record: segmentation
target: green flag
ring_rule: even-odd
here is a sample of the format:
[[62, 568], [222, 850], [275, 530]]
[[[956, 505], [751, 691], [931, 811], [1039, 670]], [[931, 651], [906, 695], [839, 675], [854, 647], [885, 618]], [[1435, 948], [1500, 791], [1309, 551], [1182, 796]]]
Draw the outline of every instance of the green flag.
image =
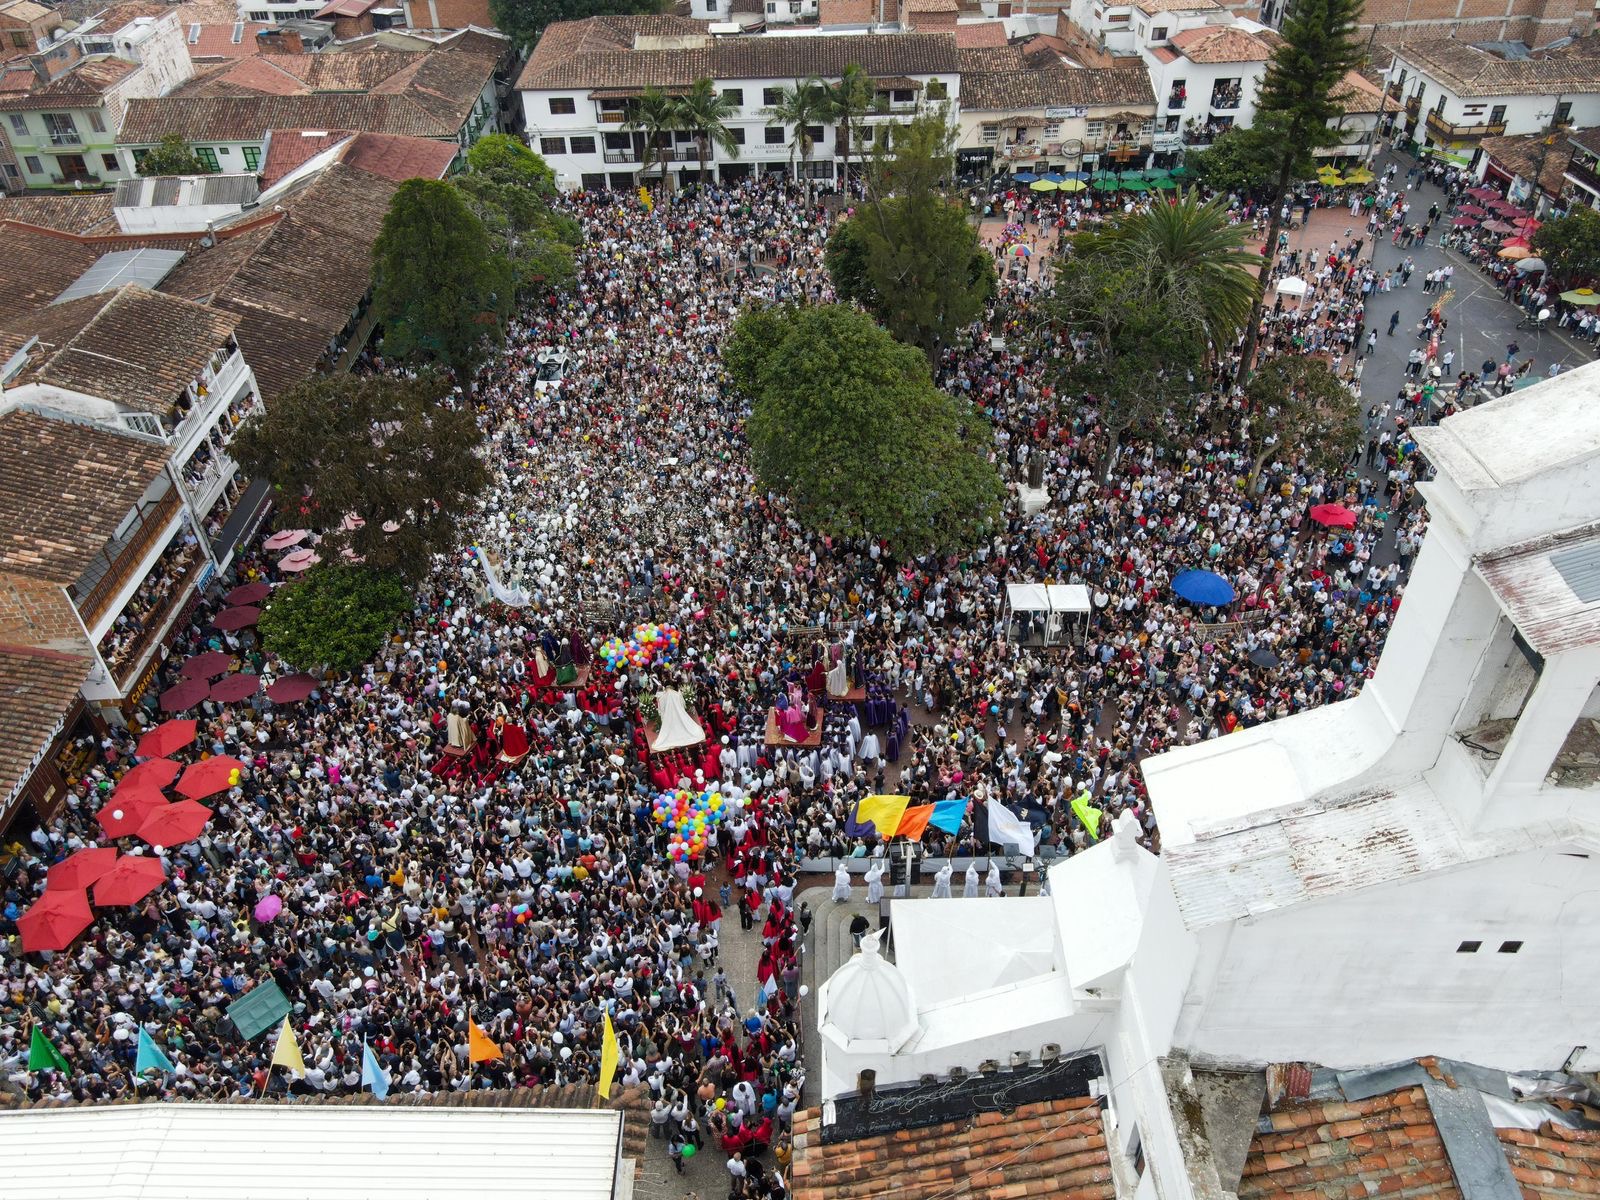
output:
[[70, 1076], [68, 1064], [57, 1049], [43, 1033], [41, 1027], [35, 1026], [32, 1032], [27, 1067], [29, 1071], [54, 1070]]
[[1076, 815], [1085, 827], [1091, 838], [1098, 842], [1101, 811], [1092, 806], [1089, 794], [1087, 790], [1076, 797], [1070, 804], [1071, 811]]

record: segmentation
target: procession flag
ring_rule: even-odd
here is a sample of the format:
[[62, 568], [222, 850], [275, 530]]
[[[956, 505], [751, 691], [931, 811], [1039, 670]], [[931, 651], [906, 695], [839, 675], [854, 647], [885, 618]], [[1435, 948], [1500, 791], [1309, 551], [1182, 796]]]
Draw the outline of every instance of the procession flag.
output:
[[604, 1016], [603, 1041], [597, 1097], [603, 1102], [609, 1098], [609, 1094], [619, 1062], [620, 1048], [609, 1011]]
[[909, 803], [909, 797], [893, 795], [869, 795], [858, 803], [855, 819], [857, 824], [873, 823], [879, 837], [886, 840], [895, 836], [902, 817]]
[[966, 814], [968, 801], [960, 798], [936, 801], [928, 824], [952, 834], [958, 834]]
[[286, 1067], [304, 1077], [305, 1067], [299, 1046], [286, 1015], [280, 1027], [270, 1065]]
[[469, 1058], [472, 1063], [497, 1060], [503, 1057], [502, 1049], [469, 1017]]
[[70, 1076], [70, 1070], [64, 1058], [53, 1044], [44, 1034], [40, 1027], [35, 1026], [32, 1031], [27, 1066], [28, 1071], [54, 1070]]
[[381, 1067], [376, 1057], [370, 1049], [365, 1038], [363, 1038], [362, 1051], [361, 1085], [369, 1087], [379, 1101], [386, 1100], [390, 1085], [390, 1077]]
[[149, 1070], [159, 1070], [169, 1073], [174, 1073], [175, 1069], [169, 1058], [151, 1037], [147, 1030], [140, 1026], [135, 1066], [135, 1075], [142, 1076]]
[[921, 838], [925, 833], [934, 811], [934, 804], [929, 804], [907, 808], [901, 818], [896, 834], [912, 840]]
[[1086, 828], [1091, 838], [1098, 841], [1100, 824], [1102, 814], [1100, 810], [1092, 806], [1088, 792], [1082, 792], [1071, 801], [1070, 808]]
[[986, 805], [989, 827], [989, 842], [1002, 845], [1017, 844], [1020, 854], [1032, 858], [1035, 847], [1035, 836], [1030, 824], [1018, 817], [997, 800], [990, 798]]

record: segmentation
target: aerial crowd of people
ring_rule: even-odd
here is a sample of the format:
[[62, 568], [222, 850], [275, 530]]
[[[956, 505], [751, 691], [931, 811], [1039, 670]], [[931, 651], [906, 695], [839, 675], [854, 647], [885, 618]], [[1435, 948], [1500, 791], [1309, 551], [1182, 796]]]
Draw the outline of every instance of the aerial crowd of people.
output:
[[[171, 882], [130, 910], [108, 910], [70, 951], [23, 956], [11, 924], [43, 888], [48, 865], [101, 837], [94, 814], [133, 759], [136, 731], [111, 731], [56, 822], [34, 830], [0, 889], [0, 1059], [7, 1087], [36, 1098], [221, 1097], [359, 1091], [364, 1040], [403, 1094], [595, 1081], [608, 1011], [622, 1047], [618, 1081], [648, 1090], [655, 1128], [675, 1159], [715, 1138], [742, 1195], [781, 1195], [787, 1125], [805, 1090], [800, 978], [802, 875], [882, 848], [851, 816], [859, 798], [896, 790], [920, 802], [998, 799], [1035, 823], [1046, 854], [1070, 855], [1096, 840], [1068, 803], [1083, 792], [1106, 818], [1133, 812], [1154, 851], [1161, 837], [1137, 769], [1142, 756], [1353, 695], [1374, 668], [1424, 525], [1410, 444], [1386, 431], [1334, 472], [1270, 458], [1252, 489], [1253, 446], [1225, 353], [1179, 438], [1129, 439], [1102, 483], [1103, 437], [1092, 402], [1063, 404], [1051, 372], [1071, 342], [1043, 318], [1039, 278], [1006, 278], [987, 314], [943, 354], [936, 381], [973, 399], [994, 423], [993, 459], [1013, 493], [1002, 524], [958, 559], [894, 559], [880, 543], [835, 541], [809, 532], [755, 482], [742, 432], [749, 404], [726, 384], [718, 350], [743, 305], [832, 299], [822, 252], [842, 206], [770, 177], [666, 198], [648, 215], [629, 194], [583, 193], [562, 201], [584, 227], [576, 288], [524, 310], [473, 392], [495, 479], [480, 514], [462, 514], [463, 542], [491, 547], [500, 579], [529, 603], [502, 604], [472, 553], [438, 560], [404, 626], [374, 662], [295, 704], [204, 702], [196, 753], [233, 754], [249, 766], [200, 839], [163, 852]], [[1310, 284], [1296, 305], [1268, 305], [1269, 348], [1330, 355], [1359, 387], [1358, 356], [1374, 285], [1357, 237], [1288, 261]], [[685, 790], [719, 797], [704, 856], [669, 857], [638, 702], [664, 685], [687, 689], [711, 736], [692, 756], [672, 760]], [[767, 746], [763, 715], [834, 644], [859, 678], [910, 714], [905, 730], [873, 728], [857, 710], [817, 747]], [[1095, 604], [1083, 638], [1058, 649], [1020, 648], [1004, 640], [1006, 581], [1083, 582]], [[246, 1044], [225, 1018], [230, 1002], [270, 977], [290, 999], [307, 1069], [303, 1079], [268, 1072], [269, 1038]], [[249, 635], [216, 631], [209, 602], [177, 636], [169, 663], [209, 648], [285, 674]], [[594, 655], [601, 640], [648, 620], [681, 630], [678, 652], [612, 669]], [[1239, 596], [1229, 610], [1201, 608], [1174, 595], [1171, 577], [1192, 566], [1224, 574]], [[958, 833], [928, 831], [930, 856], [987, 854], [983, 828], [969, 815]], [[63, 1051], [71, 1073], [23, 1068], [35, 1024]], [[165, 1047], [177, 1070], [134, 1077], [139, 1027]], [[1336, 501], [1359, 514], [1353, 528], [1324, 528], [1306, 518], [1310, 506]], [[755, 979], [734, 978], [723, 962], [730, 940], [750, 939]], [[1051, 503], [1027, 514], [1015, 494], [1032, 467]], [[535, 389], [540, 352], [567, 352], [559, 384]], [[283, 584], [267, 555], [248, 554], [234, 574]], [[500, 1058], [474, 1061], [469, 1021], [498, 1043]], [[282, 897], [278, 916], [256, 917], [266, 895]]]

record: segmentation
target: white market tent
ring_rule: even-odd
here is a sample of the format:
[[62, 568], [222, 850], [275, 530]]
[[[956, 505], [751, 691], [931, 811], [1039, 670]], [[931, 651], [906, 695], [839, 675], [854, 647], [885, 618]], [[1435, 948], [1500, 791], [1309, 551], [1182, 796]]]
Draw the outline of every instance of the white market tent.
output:
[[1031, 647], [1064, 645], [1081, 640], [1086, 632], [1092, 606], [1088, 588], [1080, 584], [1052, 584], [1007, 583], [1007, 638], [1014, 644]]
[[492, 1109], [406, 1106], [392, 1102], [367, 1106], [163, 1104], [47, 1109], [0, 1113], [0, 1144], [7, 1158], [0, 1193], [8, 1200], [393, 1200], [615, 1200], [625, 1194], [621, 1156], [622, 1114], [614, 1110]]

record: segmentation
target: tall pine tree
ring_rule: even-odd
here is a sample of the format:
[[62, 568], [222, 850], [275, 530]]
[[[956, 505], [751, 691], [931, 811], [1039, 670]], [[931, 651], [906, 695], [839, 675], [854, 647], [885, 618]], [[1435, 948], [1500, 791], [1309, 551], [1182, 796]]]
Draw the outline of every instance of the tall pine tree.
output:
[[1268, 67], [1258, 95], [1256, 124], [1272, 129], [1278, 153], [1270, 200], [1270, 220], [1259, 289], [1247, 329], [1240, 362], [1241, 381], [1250, 375], [1257, 346], [1262, 311], [1283, 222], [1282, 212], [1293, 181], [1313, 174], [1315, 149], [1334, 144], [1337, 136], [1330, 126], [1344, 111], [1332, 95], [1347, 73], [1361, 64], [1364, 50], [1356, 36], [1361, 0], [1296, 0], [1280, 29], [1283, 40]]

